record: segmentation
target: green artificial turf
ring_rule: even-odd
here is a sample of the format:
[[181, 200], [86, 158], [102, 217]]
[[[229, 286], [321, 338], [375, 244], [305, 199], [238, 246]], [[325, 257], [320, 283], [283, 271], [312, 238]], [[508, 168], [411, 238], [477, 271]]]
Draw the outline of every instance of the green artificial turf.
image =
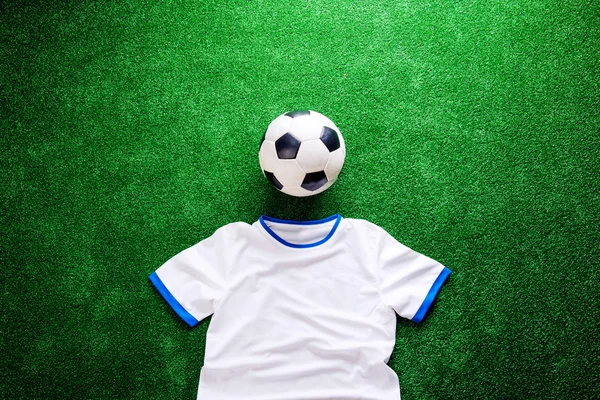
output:
[[[210, 235], [216, 228], [233, 221], [253, 222], [262, 214], [289, 219], [315, 219], [337, 213], [378, 223], [404, 244], [441, 262], [454, 271], [422, 325], [399, 319], [396, 346], [389, 364], [399, 375], [403, 399], [600, 399], [600, 291], [598, 287], [600, 260], [600, 3], [582, 0], [400, 1], [303, 0], [291, 3], [272, 1], [131, 1], [95, 2], [0, 1], [1, 262], [0, 277], [0, 398], [195, 399], [209, 318], [190, 330], [153, 289], [147, 276], [173, 255]], [[339, 180], [326, 192], [312, 198], [291, 198], [272, 189], [258, 167], [258, 144], [270, 120], [291, 109], [311, 109], [327, 115], [338, 125], [346, 141], [347, 159]]]

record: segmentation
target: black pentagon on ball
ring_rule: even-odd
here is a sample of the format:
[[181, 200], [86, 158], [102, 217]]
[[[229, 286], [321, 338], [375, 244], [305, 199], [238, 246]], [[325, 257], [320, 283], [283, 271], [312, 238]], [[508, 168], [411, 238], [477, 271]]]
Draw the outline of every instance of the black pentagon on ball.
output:
[[280, 137], [275, 143], [276, 151], [279, 159], [295, 159], [301, 145], [301, 141], [299, 140], [290, 133], [286, 133], [286, 134]]
[[325, 144], [329, 151], [331, 152], [340, 148], [340, 141], [337, 133], [334, 129], [324, 126], [320, 137], [321, 141]]
[[310, 111], [308, 110], [295, 110], [287, 113], [285, 115], [290, 117], [293, 118], [299, 117], [301, 116], [310, 115]]
[[314, 191], [320, 188], [328, 182], [327, 177], [324, 171], [318, 171], [320, 172], [307, 173], [301, 185], [302, 188], [312, 191]]
[[284, 187], [283, 186], [278, 180], [273, 173], [267, 171], [263, 171], [268, 181], [275, 187], [279, 190], [280, 190]]

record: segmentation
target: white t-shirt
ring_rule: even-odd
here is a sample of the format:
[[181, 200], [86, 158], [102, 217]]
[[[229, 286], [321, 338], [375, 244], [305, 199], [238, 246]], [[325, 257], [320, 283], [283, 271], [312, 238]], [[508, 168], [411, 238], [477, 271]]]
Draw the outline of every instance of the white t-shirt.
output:
[[263, 216], [253, 224], [238, 222], [225, 225], [208, 238], [174, 256], [150, 276], [150, 280], [179, 316], [191, 326], [214, 313], [207, 331], [204, 365], [201, 370], [197, 399], [205, 400], [399, 400], [400, 393], [397, 375], [387, 364], [395, 343], [396, 314], [420, 323], [450, 271], [439, 263], [402, 245], [383, 229], [365, 220], [344, 218], [337, 214], [318, 221], [287, 221]]

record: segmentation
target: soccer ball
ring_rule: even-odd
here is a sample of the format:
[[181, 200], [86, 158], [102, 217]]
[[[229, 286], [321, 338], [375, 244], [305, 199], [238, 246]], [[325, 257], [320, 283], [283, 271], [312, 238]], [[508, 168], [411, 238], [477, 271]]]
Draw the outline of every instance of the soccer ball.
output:
[[335, 182], [343, 166], [346, 152], [343, 138], [339, 130], [331, 120], [318, 112], [305, 110], [298, 110], [283, 114], [273, 120], [269, 125], [262, 139], [259, 152], [259, 159], [261, 168], [268, 181], [277, 189], [289, 195], [301, 197], [310, 196], [323, 192]]

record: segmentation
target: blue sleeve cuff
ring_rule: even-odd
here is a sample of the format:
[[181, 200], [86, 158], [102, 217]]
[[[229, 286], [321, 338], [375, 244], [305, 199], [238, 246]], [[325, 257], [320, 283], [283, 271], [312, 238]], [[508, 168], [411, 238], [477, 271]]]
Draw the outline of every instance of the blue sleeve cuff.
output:
[[148, 277], [154, 286], [162, 296], [177, 314], [191, 327], [195, 326], [199, 321], [190, 314], [175, 298], [160, 279], [156, 272], [154, 272]]
[[422, 321], [440, 289], [445, 281], [451, 273], [452, 271], [444, 267], [444, 268], [438, 276], [434, 282], [423, 302], [415, 315], [412, 319], [413, 322], [418, 323]]

